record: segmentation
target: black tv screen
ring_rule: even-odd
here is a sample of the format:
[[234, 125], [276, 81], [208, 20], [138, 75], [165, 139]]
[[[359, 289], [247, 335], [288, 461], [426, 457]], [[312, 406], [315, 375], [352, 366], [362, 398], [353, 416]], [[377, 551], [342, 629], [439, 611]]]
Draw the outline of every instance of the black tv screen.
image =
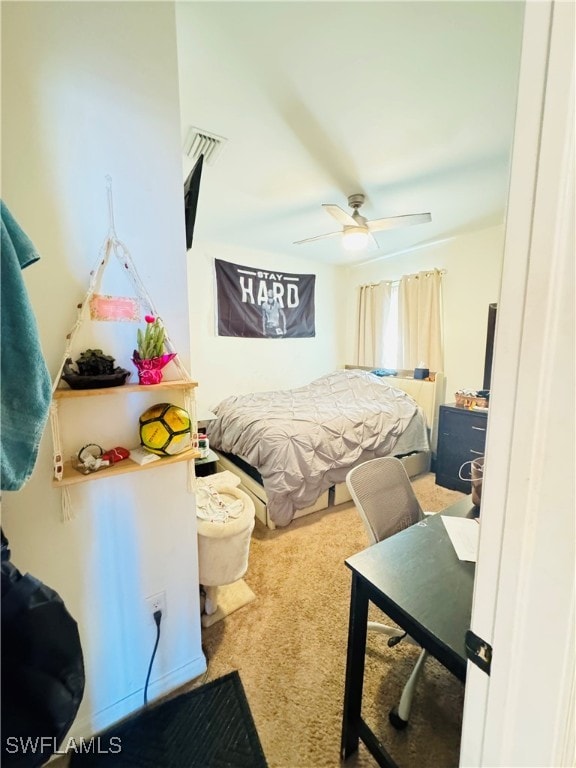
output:
[[191, 171], [184, 184], [185, 218], [186, 240], [186, 245], [188, 251], [192, 245], [200, 185], [204, 156], [201, 154]]
[[483, 390], [490, 390], [493, 359], [495, 333], [497, 309], [497, 303], [489, 304], [486, 342], [484, 371]]

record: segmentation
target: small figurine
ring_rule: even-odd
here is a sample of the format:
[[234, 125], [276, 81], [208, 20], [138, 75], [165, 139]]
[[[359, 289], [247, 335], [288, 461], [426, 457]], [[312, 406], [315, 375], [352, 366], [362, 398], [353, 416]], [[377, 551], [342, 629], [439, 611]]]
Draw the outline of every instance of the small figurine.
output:
[[85, 474], [91, 473], [107, 467], [124, 459], [129, 457], [130, 453], [128, 450], [120, 446], [104, 451], [99, 445], [91, 443], [84, 446], [77, 454], [78, 464], [77, 469]]

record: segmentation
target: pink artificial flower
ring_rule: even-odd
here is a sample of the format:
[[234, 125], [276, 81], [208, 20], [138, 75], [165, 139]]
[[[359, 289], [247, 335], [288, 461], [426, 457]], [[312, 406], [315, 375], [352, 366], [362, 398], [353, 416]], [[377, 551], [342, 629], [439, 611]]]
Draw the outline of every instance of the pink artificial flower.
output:
[[176, 355], [176, 353], [169, 353], [153, 358], [149, 358], [141, 359], [137, 351], [134, 351], [132, 359], [138, 370], [139, 383], [143, 385], [152, 385], [161, 382], [163, 377], [162, 372], [162, 368], [170, 362]]
[[147, 323], [151, 324], [155, 322], [155, 317], [151, 315], [145, 315], [145, 318], [144, 318], [146, 322]]

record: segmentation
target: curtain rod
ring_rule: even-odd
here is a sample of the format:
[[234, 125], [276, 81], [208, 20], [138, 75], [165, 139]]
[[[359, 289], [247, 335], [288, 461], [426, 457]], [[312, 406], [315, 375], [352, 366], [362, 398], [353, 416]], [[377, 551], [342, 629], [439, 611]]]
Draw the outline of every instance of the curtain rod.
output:
[[[413, 274], [402, 276], [404, 277], [399, 279], [393, 280], [382, 280], [376, 283], [371, 283], [365, 284], [360, 287], [375, 287], [382, 283], [387, 283], [391, 285], [399, 285], [402, 279], [406, 277], [413, 277], [417, 278], [421, 273], [413, 273]], [[428, 276], [438, 272], [441, 276], [447, 274], [447, 269], [441, 269], [439, 270], [433, 270], [423, 271], [424, 276]]]

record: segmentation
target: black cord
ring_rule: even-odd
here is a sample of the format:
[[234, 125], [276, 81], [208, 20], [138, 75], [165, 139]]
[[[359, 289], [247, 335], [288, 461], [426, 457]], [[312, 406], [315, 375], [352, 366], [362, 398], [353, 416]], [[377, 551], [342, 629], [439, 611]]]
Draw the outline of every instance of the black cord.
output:
[[403, 634], [395, 636], [390, 637], [387, 642], [387, 645], [392, 648], [393, 647], [399, 643], [406, 637], [407, 637], [407, 632], [404, 632]]
[[147, 706], [147, 691], [151, 673], [154, 660], [157, 649], [159, 643], [160, 635], [160, 627], [162, 615], [162, 610], [156, 610], [153, 615], [157, 630], [156, 639], [150, 662], [147, 675], [144, 691], [144, 706]]

